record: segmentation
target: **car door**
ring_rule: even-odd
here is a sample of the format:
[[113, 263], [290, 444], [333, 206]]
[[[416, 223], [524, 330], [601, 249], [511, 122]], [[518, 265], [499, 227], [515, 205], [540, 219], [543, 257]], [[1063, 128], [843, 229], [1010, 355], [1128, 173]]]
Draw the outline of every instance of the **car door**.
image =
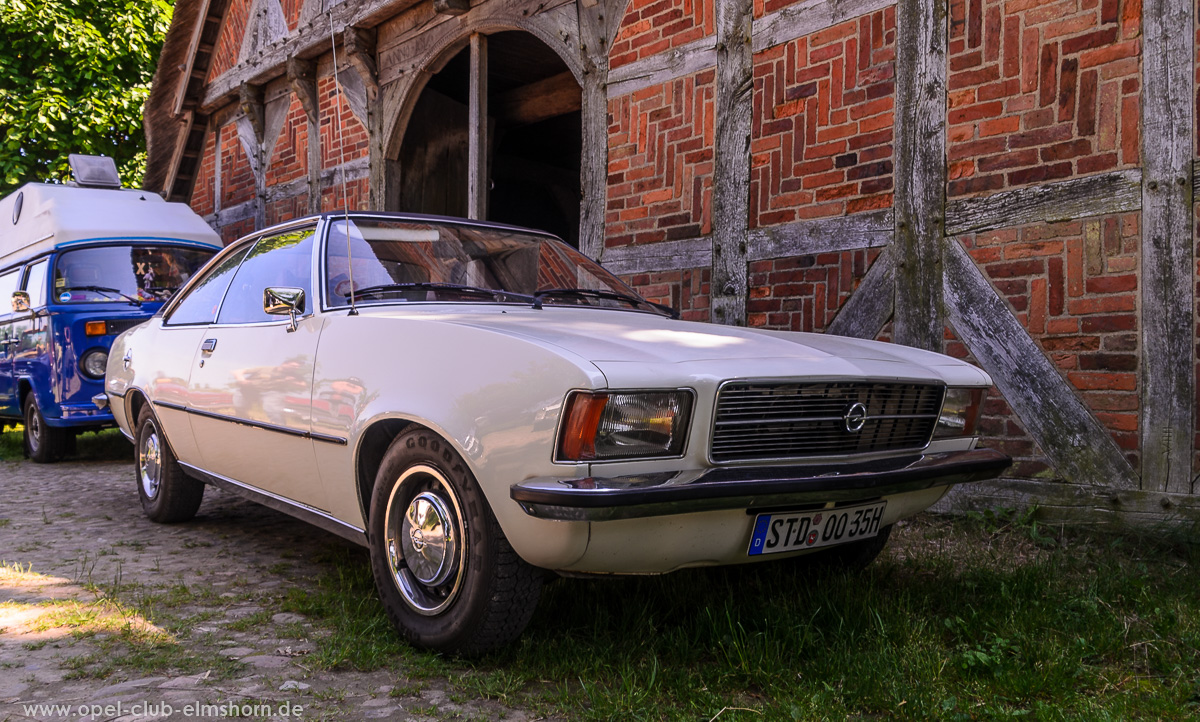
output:
[[57, 396], [57, 375], [53, 370], [50, 345], [49, 318], [46, 308], [47, 300], [47, 271], [49, 259], [43, 258], [28, 265], [22, 289], [29, 294], [28, 310], [14, 312], [9, 327], [9, 332], [13, 341], [8, 347], [12, 356], [14, 384], [19, 386], [19, 380], [25, 378], [32, 383], [32, 393], [38, 394], [38, 403], [43, 412], [52, 411], [54, 416], [60, 416], [60, 410], [48, 408], [50, 404], [56, 404], [61, 400]]
[[21, 417], [21, 410], [17, 392], [18, 388], [14, 371], [14, 354], [18, 341], [14, 336], [12, 320], [13, 316], [12, 295], [18, 288], [21, 275], [21, 268], [17, 268], [0, 275], [0, 416], [9, 417]]
[[189, 287], [170, 310], [161, 327], [151, 331], [154, 335], [147, 348], [129, 349], [130, 361], [143, 368], [157, 417], [176, 456], [182, 463], [203, 468], [204, 462], [193, 433], [191, 413], [197, 399], [207, 397], [210, 392], [189, 386], [191, 372], [201, 358], [201, 347], [211, 325], [215, 322], [220, 305], [243, 259], [254, 244], [248, 241], [228, 250], [223, 257], [205, 270], [204, 275]]
[[[312, 286], [314, 227], [309, 225], [260, 238], [242, 261], [223, 300], [215, 323], [208, 327], [190, 375], [192, 428], [206, 471], [320, 510], [327, 506], [319, 479], [311, 434], [311, 402], [315, 357], [322, 322], [313, 313]], [[290, 330], [291, 319], [265, 313], [263, 292], [269, 287], [301, 288], [305, 295], [305, 312], [297, 318], [295, 330]]]

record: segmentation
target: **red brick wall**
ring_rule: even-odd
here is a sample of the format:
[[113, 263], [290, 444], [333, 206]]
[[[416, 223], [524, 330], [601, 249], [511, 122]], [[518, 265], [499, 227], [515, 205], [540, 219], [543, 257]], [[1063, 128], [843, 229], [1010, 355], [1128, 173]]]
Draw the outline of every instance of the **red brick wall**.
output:
[[714, 35], [714, 0], [629, 0], [616, 37], [610, 50], [610, 67], [615, 68], [710, 35]]
[[240, 238], [251, 233], [256, 230], [253, 218], [248, 218], [222, 227], [217, 230], [225, 245], [227, 245]]
[[216, 195], [214, 186], [216, 173], [216, 133], [208, 133], [205, 142], [190, 201], [190, 206], [198, 215], [205, 216], [214, 212], [215, 208]]
[[238, 135], [236, 123], [229, 123], [220, 129], [221, 190], [220, 195], [222, 209], [239, 203], [251, 200], [255, 197], [255, 179], [249, 161]]
[[290, 99], [290, 105], [286, 119], [274, 147], [266, 169], [265, 181], [267, 186], [272, 186], [307, 176], [308, 170], [308, 121], [302, 105], [296, 96], [292, 95]]
[[303, 195], [273, 201], [266, 203], [266, 225], [269, 226], [309, 214], [308, 213], [308, 196]]
[[754, 58], [754, 112], [753, 116], [750, 226], [770, 225], [808, 218], [841, 215], [891, 206], [894, 78], [895, 8], [887, 8], [758, 53]]
[[[369, 135], [366, 128], [351, 111], [344, 95], [337, 92], [334, 76], [319, 78], [317, 85], [319, 104], [319, 127], [321, 147], [322, 168], [338, 167], [342, 162], [367, 156], [369, 152]], [[340, 131], [338, 124], [340, 118]]]
[[879, 254], [876, 249], [865, 249], [856, 251], [810, 255], [752, 262], [749, 266], [749, 297], [747, 303], [747, 322], [749, 326], [796, 331], [824, 331], [844, 302], [848, 299]]
[[1020, 322], [1079, 392], [1081, 397], [1136, 463], [1139, 440], [1139, 284], [1137, 266], [1140, 249], [1139, 213], [1050, 224], [1038, 224], [964, 236], [960, 240], [1002, 297], [1006, 298]]
[[992, 191], [1139, 165], [1140, 26], [1141, 0], [952, 0], [950, 6], [948, 159], [951, 196]]
[[289, 30], [294, 31], [298, 24], [302, 8], [304, 4], [304, 0], [282, 0], [281, 6]]
[[206, 83], [211, 83], [236, 64], [241, 48], [249, 14], [251, 0], [230, 0], [213, 53]]
[[367, 210], [369, 198], [369, 185], [367, 177], [362, 179], [349, 181], [345, 184], [345, 189], [340, 183], [325, 189], [321, 195], [321, 212], [346, 209], [351, 210]]
[[691, 269], [665, 272], [641, 273], [622, 276], [623, 280], [648, 300], [668, 305], [679, 310], [683, 320], [708, 321], [710, 317], [710, 269], [706, 268]]
[[609, 129], [608, 188], [606, 220], [606, 245], [613, 246], [697, 237], [711, 232], [711, 186], [712, 180], [714, 71], [710, 70], [609, 100]]

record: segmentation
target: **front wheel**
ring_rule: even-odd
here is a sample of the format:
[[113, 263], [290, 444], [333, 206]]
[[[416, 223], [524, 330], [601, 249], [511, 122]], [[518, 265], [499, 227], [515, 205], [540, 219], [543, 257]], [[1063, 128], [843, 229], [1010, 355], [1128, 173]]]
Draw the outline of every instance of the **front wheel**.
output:
[[63, 456], [67, 443], [67, 430], [53, 427], [47, 424], [37, 404], [34, 393], [30, 391], [26, 397], [23, 410], [24, 422], [24, 443], [26, 455], [36, 463], [53, 463]]
[[536, 606], [543, 574], [520, 558], [508, 543], [474, 477], [456, 451], [441, 438], [422, 428], [399, 435], [388, 449], [378, 473], [371, 501], [369, 531], [371, 563], [376, 585], [387, 614], [402, 636], [415, 646], [466, 656], [483, 653], [514, 641], [523, 632]]
[[203, 483], [186, 475], [178, 463], [151, 409], [148, 404], [139, 416], [135, 441], [135, 474], [139, 497], [145, 514], [150, 520], [160, 523], [172, 523], [190, 520], [194, 517], [203, 499], [204, 487]]

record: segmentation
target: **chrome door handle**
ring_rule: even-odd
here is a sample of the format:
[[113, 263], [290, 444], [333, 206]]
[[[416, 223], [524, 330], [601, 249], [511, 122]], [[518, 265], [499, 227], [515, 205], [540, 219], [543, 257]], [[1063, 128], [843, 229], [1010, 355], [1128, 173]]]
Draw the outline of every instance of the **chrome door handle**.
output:
[[217, 339], [207, 339], [203, 341], [201, 348], [202, 352], [210, 353], [214, 351], [216, 347], [217, 343]]

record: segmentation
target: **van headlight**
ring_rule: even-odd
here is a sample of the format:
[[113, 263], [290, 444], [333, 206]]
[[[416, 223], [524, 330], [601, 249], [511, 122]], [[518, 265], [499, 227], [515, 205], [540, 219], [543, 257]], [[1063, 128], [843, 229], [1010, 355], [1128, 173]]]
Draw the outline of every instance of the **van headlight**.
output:
[[934, 434], [935, 438], [970, 436], [975, 435], [984, 397], [988, 389], [976, 387], [952, 387], [946, 389], [946, 394]]
[[666, 391], [576, 391], [570, 393], [565, 404], [556, 455], [557, 461], [600, 461], [654, 457], [677, 457], [683, 455], [694, 395], [688, 390]]
[[108, 352], [104, 349], [92, 349], [84, 354], [81, 358], [79, 364], [80, 369], [83, 374], [90, 378], [99, 380], [104, 378], [108, 359]]

